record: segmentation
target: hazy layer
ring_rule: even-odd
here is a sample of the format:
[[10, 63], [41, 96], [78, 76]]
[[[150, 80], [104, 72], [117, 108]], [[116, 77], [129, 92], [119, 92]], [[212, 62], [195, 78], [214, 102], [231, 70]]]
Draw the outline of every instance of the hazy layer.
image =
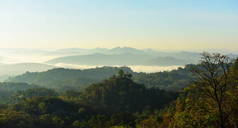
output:
[[[181, 66], [149, 66], [139, 65], [135, 65], [131, 66], [129, 65], [126, 67], [130, 67], [133, 71], [138, 72], [142, 72], [151, 73], [155, 72], [168, 71], [176, 69], [180, 67], [183, 67]], [[69, 64], [59, 63], [54, 66], [67, 68], [80, 69], [87, 69], [99, 67], [104, 67], [101, 65], [85, 65]], [[115, 65], [112, 67], [120, 67], [122, 66]]]

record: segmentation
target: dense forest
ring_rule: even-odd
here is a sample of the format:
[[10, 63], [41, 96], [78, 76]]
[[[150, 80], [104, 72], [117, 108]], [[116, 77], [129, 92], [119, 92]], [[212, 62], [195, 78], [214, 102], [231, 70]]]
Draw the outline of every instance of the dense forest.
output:
[[226, 56], [219, 54], [214, 54], [204, 53], [198, 65], [188, 65], [173, 71], [154, 73], [136, 73], [126, 67], [118, 68], [107, 67], [85, 70], [55, 69], [44, 72], [34, 73], [28, 72], [24, 74], [10, 79], [4, 83], [0, 83], [0, 104], [0, 126], [4, 128], [234, 128], [238, 127], [238, 59], [233, 60]]
[[40, 86], [48, 88], [53, 88], [59, 90], [64, 90], [81, 89], [81, 90], [94, 83], [96, 83], [109, 78], [116, 74], [118, 71], [122, 70], [126, 73], [132, 74], [132, 79], [136, 82], [144, 85], [148, 88], [154, 87], [155, 88], [159, 88], [164, 90], [175, 91], [179, 91], [191, 83], [194, 78], [191, 72], [192, 68], [198, 65], [187, 65], [183, 68], [178, 68], [177, 70], [160, 72], [154, 73], [142, 73], [133, 72], [130, 68], [126, 67], [100, 67], [93, 69], [78, 70], [74, 69], [69, 69], [59, 68], [50, 70], [43, 72], [28, 72], [24, 74], [14, 77], [8, 79], [7, 81], [10, 82], [24, 83], [40, 85]]

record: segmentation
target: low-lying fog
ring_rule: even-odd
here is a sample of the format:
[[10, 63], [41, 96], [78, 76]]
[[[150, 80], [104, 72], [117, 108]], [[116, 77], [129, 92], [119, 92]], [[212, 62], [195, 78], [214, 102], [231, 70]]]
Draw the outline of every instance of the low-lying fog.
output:
[[[142, 72], [151, 73], [155, 72], [168, 71], [176, 69], [180, 67], [184, 67], [182, 66], [152, 66], [136, 65], [126, 65], [126, 67], [130, 67], [134, 72]], [[93, 68], [106, 66], [104, 65], [85, 65], [69, 64], [59, 63], [54, 66], [67, 68], [80, 69], [88, 69]], [[122, 67], [118, 65], [117, 65], [112, 66], [115, 67]]]
[[[58, 57], [59, 56], [50, 56], [32, 55], [8, 55], [3, 57], [2, 56], [1, 62], [0, 60], [1, 65], [7, 64], [8, 65], [13, 65], [25, 63], [36, 63], [45, 64], [43, 63], [51, 59]], [[135, 65], [126, 65], [124, 66], [130, 67], [133, 71], [138, 72], [145, 72], [149, 73], [156, 72], [164, 71], [168, 71], [176, 69], [182, 66], [153, 66]], [[88, 65], [70, 64], [62, 63], [59, 63], [50, 65], [51, 66], [66, 68], [79, 69], [86, 69], [99, 67], [108, 66], [106, 65]], [[115, 67], [120, 67], [122, 66], [116, 65], [112, 66]]]
[[[0, 55], [0, 82], [2, 82], [6, 80], [10, 77], [11, 77], [22, 74], [28, 71], [31, 72], [37, 72], [46, 71], [50, 69], [57, 68], [62, 68], [81, 69], [86, 69], [106, 66], [108, 65], [86, 65], [74, 64], [60, 63], [54, 64], [50, 64], [44, 63], [47, 61], [51, 59], [59, 57], [59, 56], [38, 55], [34, 54], [7, 54], [6, 53]], [[182, 66], [155, 66], [135, 65], [124, 65], [128, 67], [129, 67], [135, 72], [143, 72], [150, 73], [164, 71], [169, 71], [175, 69]], [[116, 67], [120, 67], [122, 66], [116, 65], [113, 66]]]
[[117, 67], [126, 66], [131, 68], [135, 72], [144, 72], [149, 73], [174, 70], [187, 64], [197, 63], [200, 57], [200, 53], [195, 52], [177, 51], [158, 51], [150, 49], [138, 49], [127, 47], [115, 47], [117, 48], [108, 49], [104, 48], [86, 49], [75, 48], [69, 49], [6, 49], [0, 49], [0, 81], [4, 80], [10, 76], [14, 76], [22, 74], [27, 71], [32, 72], [37, 72], [46, 71], [50, 69], [57, 68], [87, 69], [105, 66], [112, 66]]

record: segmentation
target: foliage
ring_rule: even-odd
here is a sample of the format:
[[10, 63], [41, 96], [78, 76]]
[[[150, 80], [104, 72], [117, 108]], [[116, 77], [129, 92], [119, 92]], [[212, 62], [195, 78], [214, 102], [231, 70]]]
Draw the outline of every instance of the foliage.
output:
[[238, 103], [237, 98], [238, 94], [237, 81], [238, 61], [232, 64], [227, 57], [220, 54], [209, 54], [205, 53], [202, 59], [201, 66], [197, 69], [195, 69], [195, 73], [197, 76], [197, 80], [190, 86], [186, 88], [179, 98], [178, 98], [174, 107], [175, 112], [169, 112], [173, 114], [169, 122], [165, 122], [171, 128], [231, 128], [235, 128], [238, 126], [237, 117], [237, 113]]
[[[15, 100], [14, 104], [2, 108], [3, 113], [9, 110], [27, 116], [23, 118], [31, 118], [30, 123], [32, 127], [57, 128], [71, 127], [74, 128], [107, 128], [116, 127], [127, 128], [136, 127], [136, 121], [137, 117], [134, 113], [139, 113], [145, 111], [151, 111], [163, 108], [177, 97], [177, 93], [173, 92], [169, 92], [154, 88], [146, 88], [144, 85], [136, 83], [132, 80], [132, 75], [121, 70], [118, 74], [99, 83], [92, 84], [83, 91], [72, 90], [68, 90], [62, 93], [58, 93], [51, 89], [41, 88], [35, 88], [17, 92], [11, 97]], [[17, 123], [12, 125], [4, 124], [7, 127], [17, 127]]]
[[156, 109], [164, 107], [164, 105], [175, 99], [176, 95], [176, 93], [169, 92], [165, 92], [165, 91], [153, 88], [149, 89], [146, 89], [144, 85], [138, 84], [134, 82], [133, 81], [130, 74], [124, 74], [123, 72], [119, 72], [119, 75], [106, 80], [100, 83], [91, 85], [91, 86], [86, 89], [85, 90], [82, 94], [82, 101], [86, 104], [91, 106], [95, 106], [97, 108], [101, 108], [105, 109], [106, 112], [111, 113], [117, 113], [122, 111], [125, 112], [136, 112], [141, 111], [144, 109]]
[[[238, 124], [238, 59], [234, 61], [228, 60], [227, 57], [220, 54], [209, 54], [205, 53], [199, 65], [188, 65], [184, 68], [168, 72], [155, 73], [149, 74], [128, 72], [118, 69], [119, 73], [111, 77], [96, 83], [92, 83], [83, 90], [74, 88], [69, 89], [59, 92], [54, 89], [41, 88], [29, 84], [15, 83], [0, 83], [2, 95], [11, 96], [14, 102], [6, 102], [0, 105], [0, 126], [6, 128], [99, 128], [236, 128]], [[65, 69], [60, 69], [61, 75], [58, 69], [46, 72], [47, 73], [51, 72], [51, 76], [46, 83], [54, 81], [61, 77], [64, 82], [65, 74], [69, 74], [74, 79], [79, 71], [69, 70], [65, 73]], [[105, 72], [100, 72], [102, 77], [100, 79], [106, 76]], [[89, 74], [85, 73], [86, 78], [95, 70], [91, 70]], [[159, 88], [166, 88], [167, 90], [163, 90]], [[42, 80], [46, 80], [45, 75]], [[81, 73], [80, 77], [84, 76]], [[188, 72], [193, 71], [193, 73]], [[75, 74], [70, 73], [75, 72]], [[56, 74], [59, 76], [54, 76]]]
[[16, 93], [16, 92], [21, 91], [22, 91], [33, 88], [38, 88], [39, 86], [31, 84], [23, 83], [18, 83], [6, 82], [2, 82], [4, 83], [0, 83], [0, 104], [5, 104], [10, 102], [11, 100], [12, 99], [8, 97], [10, 97]]

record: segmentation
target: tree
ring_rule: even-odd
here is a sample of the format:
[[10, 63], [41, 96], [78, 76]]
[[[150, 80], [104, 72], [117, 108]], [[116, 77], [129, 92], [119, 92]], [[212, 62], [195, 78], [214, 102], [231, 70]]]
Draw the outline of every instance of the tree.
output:
[[15, 94], [11, 96], [11, 101], [12, 103], [16, 103], [27, 99], [29, 98], [38, 97], [57, 97], [58, 95], [58, 94], [55, 90], [51, 89], [43, 88], [30, 88], [32, 89], [28, 89], [23, 91], [19, 91], [15, 93]]
[[32, 117], [28, 114], [22, 112], [18, 112], [13, 110], [9, 110], [5, 109], [6, 110], [0, 110], [0, 124], [1, 128], [30, 128], [34, 127], [34, 121]]
[[216, 54], [202, 53], [203, 57], [202, 57], [200, 66], [197, 68], [193, 70], [193, 71], [197, 77], [197, 79], [195, 83], [196, 86], [203, 95], [212, 101], [210, 104], [212, 105], [213, 104], [217, 111], [218, 115], [218, 124], [220, 128], [225, 128], [226, 126], [226, 119], [228, 115], [225, 112], [225, 104], [226, 94], [230, 84], [229, 83], [229, 68], [231, 64], [231, 59], [228, 57], [220, 54]]
[[171, 92], [169, 92], [162, 90], [154, 88], [147, 89], [144, 85], [134, 82], [131, 78], [131, 74], [124, 74], [124, 72], [120, 72], [119, 75], [111, 77], [112, 78], [107, 79], [100, 83], [93, 84], [86, 88], [82, 93], [80, 98], [81, 102], [81, 103], [86, 105], [91, 106], [95, 109], [100, 109], [101, 113], [104, 109], [105, 113], [107, 113], [130, 112], [136, 112], [144, 110], [142, 109], [147, 109], [152, 110], [162, 108], [167, 104], [172, 101], [177, 97], [177, 93]]

